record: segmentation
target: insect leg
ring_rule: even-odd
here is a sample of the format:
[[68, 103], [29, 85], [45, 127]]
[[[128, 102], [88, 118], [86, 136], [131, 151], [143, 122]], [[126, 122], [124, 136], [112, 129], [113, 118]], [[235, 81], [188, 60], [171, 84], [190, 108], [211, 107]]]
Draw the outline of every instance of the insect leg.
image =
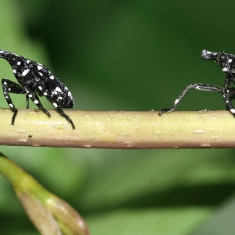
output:
[[226, 94], [230, 97], [235, 94], [235, 87], [230, 87], [232, 88], [228, 88], [226, 93], [228, 93]]
[[75, 126], [73, 122], [68, 115], [66, 115], [62, 109], [58, 107], [55, 107], [61, 116], [65, 118], [72, 126], [73, 129], [75, 129]]
[[235, 115], [235, 109], [230, 99], [230, 97], [233, 93], [234, 95], [235, 89], [233, 88], [229, 88], [231, 89], [224, 89], [222, 95], [224, 100], [226, 104], [227, 109], [233, 114]]
[[[51, 117], [50, 113], [44, 108], [39, 99], [36, 93], [36, 92], [31, 90], [26, 87], [25, 86], [25, 90], [28, 97], [36, 104], [38, 108], [44, 112], [48, 117]], [[26, 103], [27, 105], [27, 102]]]
[[229, 89], [229, 88], [231, 81], [231, 80], [233, 77], [227, 75], [224, 82], [223, 87], [225, 89]]
[[164, 113], [166, 112], [170, 112], [174, 111], [179, 103], [184, 97], [188, 92], [191, 88], [192, 89], [203, 91], [215, 92], [222, 93], [222, 88], [219, 87], [215, 85], [209, 84], [195, 83], [197, 84], [191, 84], [189, 85], [184, 89], [173, 103], [171, 107], [172, 108], [167, 108], [160, 110], [159, 114], [160, 116]]
[[25, 90], [18, 84], [7, 79], [2, 79], [2, 87], [4, 95], [5, 98], [10, 108], [13, 112], [14, 113], [12, 117], [11, 124], [12, 125], [14, 125], [15, 119], [17, 115], [18, 110], [15, 107], [10, 97], [9, 93], [21, 94], [25, 94]]
[[29, 106], [29, 98], [30, 97], [26, 96], [26, 107], [28, 110]]

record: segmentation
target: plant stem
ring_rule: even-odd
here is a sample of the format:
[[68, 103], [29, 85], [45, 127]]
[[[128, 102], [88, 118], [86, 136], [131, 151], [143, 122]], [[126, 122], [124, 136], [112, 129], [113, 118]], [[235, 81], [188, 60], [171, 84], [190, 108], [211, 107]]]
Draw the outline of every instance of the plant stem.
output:
[[71, 118], [74, 122], [76, 129], [72, 130], [71, 125], [55, 111], [50, 111], [52, 117], [48, 118], [42, 111], [36, 112], [33, 110], [19, 110], [14, 126], [10, 125], [10, 121], [13, 113], [7, 109], [0, 109], [1, 124], [0, 127], [0, 145], [7, 145], [65, 147], [88, 148], [134, 149], [178, 148], [218, 148], [235, 147], [235, 118], [227, 111], [182, 112], [175, 112], [163, 114], [160, 118], [157, 112], [152, 111], [144, 112], [138, 112], [110, 111], [106, 112], [96, 111], [65, 111]]

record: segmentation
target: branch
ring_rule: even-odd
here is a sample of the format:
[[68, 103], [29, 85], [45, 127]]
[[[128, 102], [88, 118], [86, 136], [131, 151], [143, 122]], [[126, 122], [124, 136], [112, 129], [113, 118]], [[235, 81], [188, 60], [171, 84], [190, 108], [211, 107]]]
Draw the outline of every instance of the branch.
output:
[[19, 110], [14, 126], [10, 125], [12, 113], [9, 109], [0, 109], [0, 143], [1, 145], [66, 147], [89, 148], [133, 149], [176, 148], [216, 148], [235, 147], [235, 118], [227, 111], [184, 112], [178, 112], [166, 113], [160, 117], [157, 112], [152, 111], [146, 112], [138, 112], [110, 111], [106, 112], [96, 111], [65, 111], [71, 118], [77, 128], [73, 131], [71, 125], [55, 111], [50, 111], [52, 117], [48, 118], [45, 114], [40, 111], [30, 110]]

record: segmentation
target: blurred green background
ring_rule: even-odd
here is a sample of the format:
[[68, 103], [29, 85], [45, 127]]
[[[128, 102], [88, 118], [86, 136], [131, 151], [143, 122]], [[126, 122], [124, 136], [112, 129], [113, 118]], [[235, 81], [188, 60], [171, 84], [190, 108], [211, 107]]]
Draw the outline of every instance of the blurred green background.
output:
[[[205, 49], [235, 53], [234, 1], [188, 1], [138, 0], [134, 1], [118, 0], [79, 0], [75, 1], [45, 0], [0, 0], [1, 11], [0, 18], [0, 48], [14, 52], [47, 65], [56, 76], [69, 87], [75, 100], [75, 110], [158, 110], [169, 106], [186, 85], [198, 82], [222, 85], [224, 76], [220, 68], [214, 62], [201, 60], [201, 51]], [[2, 146], [0, 151], [16, 162], [35, 177], [49, 190], [67, 201], [80, 212], [87, 222], [92, 235], [173, 235], [188, 235], [195, 232], [217, 213], [222, 203], [235, 191], [235, 162], [233, 149], [214, 150], [118, 150], [76, 149], [42, 148]], [[39, 234], [27, 218], [10, 185], [4, 178], [0, 176], [0, 233], [6, 235], [10, 234], [27, 235]], [[220, 94], [196, 91], [191, 91], [179, 106], [178, 110], [226, 109]], [[1, 76], [14, 80], [11, 69], [6, 61], [0, 60]], [[19, 109], [25, 108], [25, 96], [12, 95], [14, 102]], [[214, 234], [222, 226], [219, 219], [213, 227], [214, 231], [205, 234]], [[6, 101], [0, 91], [0, 107], [8, 108]], [[227, 226], [227, 232], [218, 234], [229, 234], [234, 231], [233, 223]], [[53, 108], [46, 100], [42, 99], [44, 106], [49, 109]], [[31, 102], [30, 107], [36, 108]]]

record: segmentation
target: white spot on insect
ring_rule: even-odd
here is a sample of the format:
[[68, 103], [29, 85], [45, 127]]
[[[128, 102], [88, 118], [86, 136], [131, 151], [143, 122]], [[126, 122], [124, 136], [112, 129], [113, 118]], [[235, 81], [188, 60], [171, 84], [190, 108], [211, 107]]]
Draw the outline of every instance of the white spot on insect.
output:
[[38, 70], [41, 70], [43, 67], [39, 65], [37, 66]]
[[7, 99], [10, 97], [6, 96], [4, 97]]
[[226, 103], [229, 103], [229, 101], [226, 101]]
[[66, 88], [65, 86], [65, 90], [68, 90], [67, 86]]
[[44, 75], [40, 72], [39, 71], [40, 76], [42, 76]]
[[62, 90], [58, 87], [57, 86], [55, 90], [59, 92], [62, 92]]
[[12, 107], [13, 107], [13, 104], [10, 103], [9, 106]]
[[53, 80], [54, 78], [53, 74], [52, 76], [51, 74], [50, 79]]
[[26, 76], [27, 74], [27, 73], [31, 70], [27, 69], [23, 71], [22, 76]]
[[70, 97], [72, 97], [72, 95], [70, 91], [68, 93], [69, 98]]
[[55, 103], [53, 103], [53, 106], [56, 108], [58, 105]]
[[228, 70], [227, 66], [226, 68], [225, 66], [222, 70], [223, 72], [227, 72]]
[[28, 64], [32, 61], [29, 60], [27, 60], [26, 63]]
[[4, 82], [4, 85], [7, 85], [7, 82]]
[[233, 113], [235, 113], [235, 109], [231, 109], [229, 110]]
[[37, 87], [39, 88], [37, 89], [42, 90], [42, 87], [40, 86]]
[[11, 88], [8, 88], [8, 91], [11, 91]]
[[16, 73], [16, 70], [15, 69], [11, 70], [14, 72], [12, 73]]
[[176, 99], [174, 103], [177, 104], [179, 101], [179, 99]]
[[232, 59], [229, 59], [228, 62], [231, 63], [232, 61]]
[[41, 63], [37, 63], [39, 66], [43, 66]]
[[57, 91], [54, 90], [52, 93], [56, 95], [58, 94]]
[[58, 97], [58, 100], [62, 100], [63, 99], [60, 95], [60, 97]]
[[31, 98], [32, 98], [32, 94], [29, 94], [28, 97]]
[[46, 92], [42, 93], [46, 96], [49, 94]]
[[21, 64], [20, 60], [18, 63], [17, 61], [17, 65], [21, 65]]
[[40, 102], [38, 100], [34, 100], [34, 103], [37, 104]]

